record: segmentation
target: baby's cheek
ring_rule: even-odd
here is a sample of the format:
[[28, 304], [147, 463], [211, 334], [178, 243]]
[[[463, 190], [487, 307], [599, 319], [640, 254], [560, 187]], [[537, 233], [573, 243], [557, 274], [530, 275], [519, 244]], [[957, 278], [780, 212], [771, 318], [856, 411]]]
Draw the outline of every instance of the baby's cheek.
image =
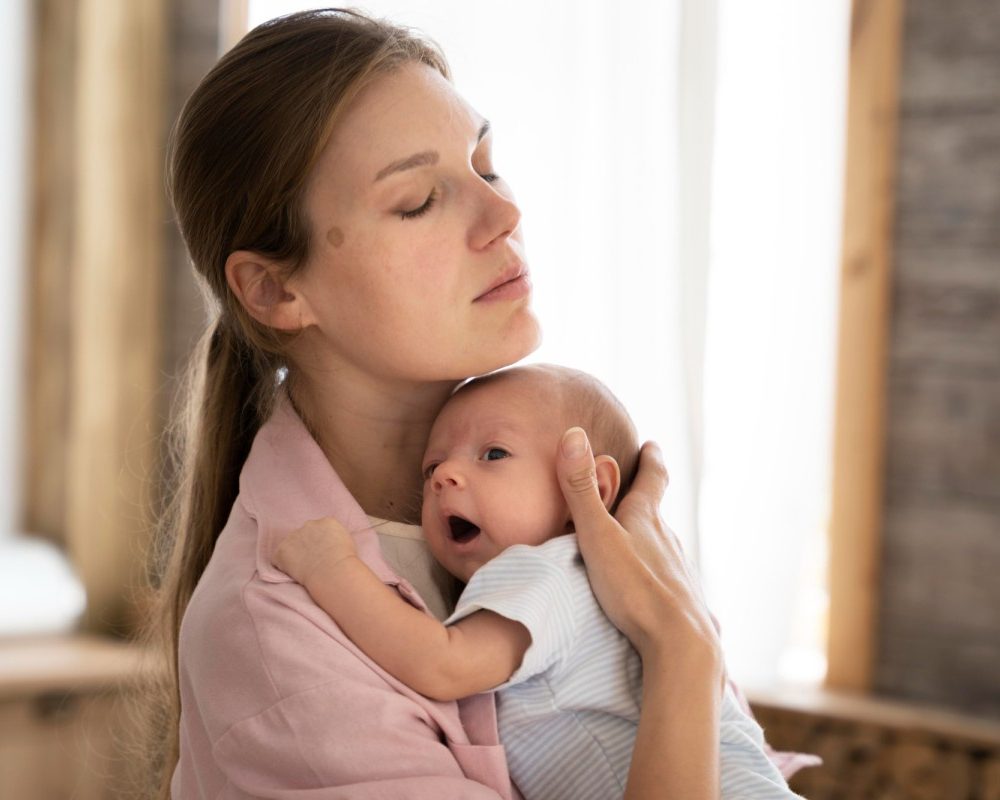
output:
[[421, 513], [421, 524], [425, 531], [430, 526], [434, 516], [435, 509], [433, 499], [433, 495], [430, 489], [430, 482], [425, 480], [424, 485], [425, 490], [422, 498]]

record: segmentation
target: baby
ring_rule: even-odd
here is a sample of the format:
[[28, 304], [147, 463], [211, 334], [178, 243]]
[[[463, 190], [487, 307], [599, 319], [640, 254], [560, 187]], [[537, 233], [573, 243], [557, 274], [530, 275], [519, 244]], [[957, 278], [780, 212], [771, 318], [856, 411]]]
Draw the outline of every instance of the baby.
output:
[[[572, 519], [557, 480], [555, 461], [563, 431], [575, 425], [586, 429], [593, 448], [600, 496], [611, 511], [636, 472], [639, 444], [635, 428], [624, 408], [603, 384], [582, 372], [544, 364], [505, 370], [465, 384], [450, 398], [433, 425], [425, 455], [422, 525], [428, 547], [439, 563], [466, 585], [451, 616], [443, 623], [403, 601], [356, 557], [352, 536], [334, 520], [315, 521], [286, 537], [274, 556], [275, 564], [300, 583], [363, 651], [398, 679], [424, 695], [446, 701], [497, 688], [499, 730], [514, 782], [527, 799], [622, 797], [640, 713], [642, 666], [637, 652], [604, 615], [592, 593], [577, 546]], [[722, 786], [727, 797], [727, 759], [731, 759], [738, 784], [748, 775], [758, 797], [794, 797], [762, 751], [763, 733], [727, 690], [722, 713]]]

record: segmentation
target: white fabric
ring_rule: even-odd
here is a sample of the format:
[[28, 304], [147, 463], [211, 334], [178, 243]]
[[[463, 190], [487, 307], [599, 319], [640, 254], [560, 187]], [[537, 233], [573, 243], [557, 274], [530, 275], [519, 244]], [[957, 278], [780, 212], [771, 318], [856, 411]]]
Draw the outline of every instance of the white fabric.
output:
[[436, 619], [443, 620], [450, 614], [455, 602], [457, 581], [434, 560], [426, 544], [421, 526], [386, 520], [369, 515], [369, 522], [378, 536], [383, 557], [396, 573], [406, 579], [414, 588]]
[[[478, 610], [487, 609], [524, 624], [533, 638], [521, 665], [498, 692], [498, 718], [501, 740], [506, 748], [512, 778], [527, 800], [605, 800], [623, 796], [640, 712], [642, 672], [638, 655], [604, 615], [590, 588], [574, 535], [565, 535], [535, 547], [515, 544], [476, 572], [459, 599], [455, 612], [444, 624], [452, 624]], [[796, 798], [763, 750], [763, 732], [755, 721], [743, 713], [730, 691], [726, 690], [720, 719], [721, 786], [723, 798]]]

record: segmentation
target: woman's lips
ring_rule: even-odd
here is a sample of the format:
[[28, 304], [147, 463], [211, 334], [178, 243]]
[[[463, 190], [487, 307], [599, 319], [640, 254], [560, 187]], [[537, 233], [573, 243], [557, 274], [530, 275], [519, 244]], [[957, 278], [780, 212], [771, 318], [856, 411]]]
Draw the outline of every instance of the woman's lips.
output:
[[522, 274], [497, 286], [491, 290], [477, 297], [474, 302], [485, 302], [515, 299], [526, 296], [530, 293], [532, 286], [527, 273]]

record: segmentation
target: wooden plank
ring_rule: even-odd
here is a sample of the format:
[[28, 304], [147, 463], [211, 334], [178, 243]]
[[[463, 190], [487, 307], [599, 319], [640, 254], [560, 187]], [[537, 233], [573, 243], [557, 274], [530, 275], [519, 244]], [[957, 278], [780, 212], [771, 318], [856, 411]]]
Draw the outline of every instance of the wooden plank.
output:
[[65, 445], [68, 434], [71, 394], [70, 389], [71, 293], [68, 289], [69, 267], [72, 263], [74, 170], [73, 165], [73, 117], [75, 106], [74, 80], [76, 63], [76, 3], [63, 0], [39, 0], [34, 7], [34, 102], [32, 147], [31, 216], [28, 244], [28, 308], [25, 339], [27, 369], [25, 374], [23, 406], [26, 418], [24, 465], [24, 529], [61, 543], [64, 539], [67, 471]]
[[7, 640], [0, 643], [0, 701], [58, 693], [98, 692], [133, 684], [140, 679], [140, 671], [143, 666], [142, 653], [138, 645], [91, 635], [31, 638]]
[[873, 670], [884, 455], [884, 419], [895, 181], [894, 172], [902, 11], [903, 0], [853, 0], [848, 88], [847, 144], [838, 344], [830, 535], [830, 599], [827, 684], [831, 687], [865, 689], [871, 687]]
[[88, 592], [87, 630], [128, 628], [128, 596], [138, 585], [150, 529], [149, 493], [157, 449], [155, 394], [158, 386], [163, 205], [162, 191], [166, 18], [163, 0], [124, 4], [115, 0], [80, 0], [78, 15], [78, 58], [75, 129], [76, 151], [75, 233], [72, 284], [72, 403], [69, 449], [67, 535], [69, 550]]
[[795, 775], [789, 784], [797, 794], [815, 800], [841, 800], [845, 798], [932, 798], [936, 800], [996, 797], [995, 759], [1000, 755], [1000, 724], [922, 704], [887, 701], [870, 695], [804, 687], [784, 687], [766, 692], [749, 692], [750, 701], [770, 743], [778, 749], [817, 753], [823, 760], [822, 767], [806, 769]]
[[[934, 705], [897, 701], [861, 693], [802, 686], [793, 688], [785, 687], [767, 690], [747, 690], [746, 695], [754, 710], [767, 709], [817, 717], [824, 717], [903, 732], [937, 737], [972, 747], [1000, 750], [1000, 723], [956, 712]], [[794, 746], [805, 747], [805, 742], [799, 742]]]

